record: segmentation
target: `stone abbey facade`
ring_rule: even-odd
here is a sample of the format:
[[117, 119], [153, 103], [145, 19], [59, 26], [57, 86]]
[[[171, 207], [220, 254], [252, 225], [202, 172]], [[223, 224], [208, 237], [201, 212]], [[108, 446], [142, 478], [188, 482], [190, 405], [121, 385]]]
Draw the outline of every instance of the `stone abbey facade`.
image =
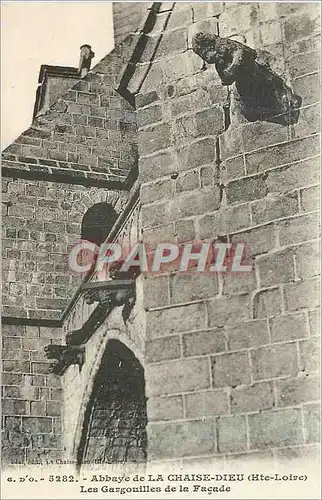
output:
[[[43, 67], [33, 123], [2, 155], [3, 209], [3, 290], [2, 459], [4, 464], [62, 458], [81, 463], [97, 459], [110, 463], [168, 461], [180, 464], [230, 462], [263, 457], [277, 461], [284, 458], [317, 456], [319, 439], [318, 373], [319, 367], [319, 247], [319, 46], [319, 3], [152, 3], [114, 3], [115, 49], [81, 77], [74, 68], [61, 69], [56, 79], [54, 67]], [[80, 238], [101, 243], [105, 238], [129, 247], [139, 241], [153, 248], [159, 242], [225, 241], [247, 243], [254, 271], [243, 276], [178, 273], [176, 267], [158, 276], [140, 274], [131, 279], [120, 301], [114, 300], [121, 280], [97, 285], [94, 275], [79, 276], [68, 268], [69, 251]]]

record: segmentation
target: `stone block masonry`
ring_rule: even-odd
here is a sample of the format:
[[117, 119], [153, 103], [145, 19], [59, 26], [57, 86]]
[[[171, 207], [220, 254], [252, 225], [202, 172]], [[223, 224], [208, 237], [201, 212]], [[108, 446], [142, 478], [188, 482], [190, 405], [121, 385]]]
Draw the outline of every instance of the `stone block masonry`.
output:
[[[302, 4], [296, 8], [281, 6], [227, 4], [214, 13], [195, 4], [175, 4], [151, 68], [136, 98], [139, 117], [139, 176], [141, 180], [142, 224], [144, 240], [148, 242], [222, 238], [232, 242], [245, 242], [253, 262], [252, 276], [220, 276], [212, 279], [208, 276], [186, 276], [187, 287], [173, 271], [157, 278], [149, 277], [144, 281], [146, 313], [146, 374], [149, 422], [148, 427], [150, 459], [219, 457], [255, 456], [259, 451], [268, 450], [278, 460], [292, 452], [299, 455], [316, 451], [310, 444], [320, 441], [316, 429], [310, 422], [312, 405], [318, 401], [316, 353], [319, 332], [310, 317], [318, 311], [317, 264], [319, 229], [318, 199], [307, 200], [318, 191], [320, 146], [317, 126], [318, 100], [316, 93], [317, 61], [313, 49], [318, 31], [319, 8], [315, 5], [306, 6], [307, 30], [300, 29]], [[250, 123], [230, 111], [230, 124], [227, 129], [225, 105], [226, 96], [215, 69], [202, 67], [189, 46], [176, 45], [175, 55], [165, 48], [169, 37], [179, 33], [189, 41], [192, 33], [200, 31], [198, 23], [207, 21], [205, 33], [215, 22], [220, 36], [244, 33], [243, 42], [257, 50], [262, 49], [271, 52], [271, 65], [303, 99], [298, 123], [287, 126], [261, 121]]]
[[2, 302], [4, 316], [33, 319], [58, 320], [82, 280], [82, 276], [71, 272], [68, 263], [68, 256], [73, 246], [80, 240], [82, 219], [86, 211], [96, 203], [107, 202], [115, 206], [116, 210], [121, 211], [127, 196], [125, 192], [110, 192], [98, 187], [87, 188], [80, 185], [10, 178], [3, 178], [2, 202], [6, 205], [3, 214], [2, 258], [3, 286]]
[[94, 204], [107, 203], [120, 215], [128, 198], [128, 191], [134, 181], [137, 161], [136, 130], [134, 110], [115, 89], [117, 79], [131, 43], [131, 39], [120, 48], [107, 57], [80, 81], [71, 83], [72, 88], [64, 93], [47, 111], [36, 118], [29, 129], [24, 132], [2, 154], [2, 205], [3, 209], [2, 246], [3, 250], [2, 263], [3, 288], [2, 293], [3, 314], [2, 375], [2, 463], [7, 466], [13, 464], [44, 463], [46, 459], [62, 458], [64, 437], [68, 429], [62, 427], [62, 386], [59, 377], [50, 373], [49, 364], [43, 348], [49, 344], [61, 344], [63, 340], [61, 322], [63, 312], [70, 303], [83, 277], [73, 273], [68, 265], [68, 256], [73, 245], [80, 240], [84, 215]]
[[49, 362], [45, 357], [43, 347], [49, 343], [61, 343], [62, 335], [61, 329], [11, 324], [13, 325], [2, 325], [2, 448], [2, 462], [7, 465], [15, 464], [41, 463], [48, 459], [62, 458], [62, 424], [61, 420], [62, 398], [62, 389], [60, 379], [49, 372]]
[[147, 11], [150, 7], [152, 3], [146, 2], [137, 2], [130, 4], [130, 5], [124, 2], [113, 3], [113, 14], [114, 36], [115, 44], [118, 44], [131, 33], [135, 32], [140, 28], [145, 17]]
[[129, 38], [105, 58], [82, 79], [76, 83], [43, 114], [35, 119], [30, 128], [23, 133], [2, 154], [2, 202], [4, 206], [3, 217], [3, 314], [7, 317], [50, 320], [58, 320], [80, 282], [81, 277], [72, 274], [68, 267], [68, 255], [72, 246], [81, 237], [81, 225], [84, 214], [93, 204], [105, 202], [112, 204], [117, 213], [121, 212], [127, 199], [130, 184], [134, 182], [137, 162], [136, 119], [133, 108], [115, 89], [124, 62], [133, 49], [133, 36]]
[[14, 171], [21, 177], [45, 179], [52, 177], [63, 182], [67, 180], [84, 185], [119, 186], [127, 182], [129, 173], [137, 161], [137, 155], [135, 114], [130, 104], [115, 90], [127, 51], [133, 49], [134, 37], [129, 37], [126, 41], [105, 58], [82, 79], [76, 83], [43, 114], [35, 118], [30, 128], [21, 134], [14, 143], [7, 147], [2, 154], [3, 172], [8, 175]]
[[[145, 424], [145, 396], [147, 400], [147, 456], [149, 461], [171, 460], [178, 464], [212, 462], [214, 458], [226, 463], [267, 455], [278, 462], [296, 456], [313, 459], [319, 440], [318, 430], [319, 310], [318, 248], [319, 229], [319, 105], [316, 90], [318, 71], [317, 59], [320, 11], [317, 4], [169, 3], [151, 4], [135, 3], [114, 5], [116, 39], [123, 42], [52, 108], [36, 129], [32, 127], [5, 152], [6, 174], [4, 181], [5, 302], [6, 314], [25, 320], [25, 324], [5, 325], [3, 342], [4, 362], [4, 440], [7, 456], [31, 457], [64, 455], [72, 459], [84, 452], [80, 444], [94, 436], [82, 430], [91, 409], [91, 389], [110, 341], [124, 344], [119, 352], [134, 363], [145, 380], [137, 386], [143, 401], [141, 423]], [[121, 216], [118, 237], [123, 241], [141, 241], [153, 247], [161, 242], [172, 243], [218, 239], [230, 243], [246, 243], [253, 270], [246, 275], [177, 274], [175, 267], [159, 276], [140, 276], [136, 282], [136, 303], [127, 311], [117, 306], [94, 331], [86, 331], [86, 357], [81, 373], [76, 365], [68, 367], [61, 380], [48, 374], [48, 362], [42, 357], [43, 344], [66, 342], [66, 335], [75, 330], [74, 341], [98, 303], [87, 306], [82, 295], [75, 298], [60, 329], [30, 326], [32, 321], [55, 319], [72, 299], [76, 283], [60, 264], [72, 240], [79, 235], [81, 219], [88, 206], [107, 199]], [[259, 53], [303, 101], [297, 123], [282, 125], [265, 121], [248, 122], [238, 110], [232, 95], [233, 87], [223, 86], [214, 66], [208, 65], [192, 50], [192, 38], [198, 31], [236, 38]], [[124, 206], [129, 196], [128, 171], [138, 165], [139, 202], [136, 214]], [[102, 436], [107, 425], [106, 413], [95, 429]], [[68, 182], [57, 177], [57, 169], [68, 171]], [[102, 453], [106, 451], [106, 440], [102, 439]], [[20, 175], [8, 176], [11, 168]], [[32, 171], [41, 177], [29, 179]], [[95, 457], [95, 439], [90, 446]], [[134, 106], [116, 92], [117, 88]]]

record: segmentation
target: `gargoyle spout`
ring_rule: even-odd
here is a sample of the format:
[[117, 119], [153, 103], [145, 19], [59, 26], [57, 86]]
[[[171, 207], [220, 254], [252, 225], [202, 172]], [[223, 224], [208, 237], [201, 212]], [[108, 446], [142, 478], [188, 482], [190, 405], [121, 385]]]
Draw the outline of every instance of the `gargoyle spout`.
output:
[[221, 37], [217, 35], [210, 34], [198, 33], [193, 37], [192, 44], [193, 51], [209, 64], [215, 64], [216, 69], [220, 78], [221, 78], [223, 85], [230, 85], [237, 80], [241, 72], [245, 71], [247, 68], [251, 68], [255, 61], [257, 56], [256, 51], [236, 41]]
[[268, 63], [264, 64], [257, 59], [257, 51], [237, 41], [211, 34], [199, 33], [193, 37], [192, 44], [193, 51], [209, 64], [214, 64], [223, 85], [229, 85], [236, 84], [236, 98], [241, 113], [248, 121], [265, 120], [284, 125], [295, 124], [298, 120], [300, 107], [302, 103], [301, 97], [295, 94], [279, 75], [272, 71]]

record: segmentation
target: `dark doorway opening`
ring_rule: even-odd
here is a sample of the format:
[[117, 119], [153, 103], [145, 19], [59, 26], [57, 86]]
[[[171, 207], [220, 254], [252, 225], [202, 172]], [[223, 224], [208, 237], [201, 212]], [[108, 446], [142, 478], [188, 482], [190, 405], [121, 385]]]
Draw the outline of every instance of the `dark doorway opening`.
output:
[[117, 213], [112, 205], [108, 203], [102, 202], [103, 203], [98, 203], [89, 208], [84, 215], [81, 228], [81, 238], [96, 244], [98, 246], [105, 241], [109, 233], [117, 218]]

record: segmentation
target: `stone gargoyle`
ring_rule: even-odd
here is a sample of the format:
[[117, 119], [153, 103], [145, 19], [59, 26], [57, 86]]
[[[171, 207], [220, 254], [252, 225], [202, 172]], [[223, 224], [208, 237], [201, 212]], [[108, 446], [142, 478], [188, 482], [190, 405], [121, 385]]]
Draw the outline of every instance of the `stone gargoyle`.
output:
[[84, 358], [85, 350], [84, 346], [60, 345], [50, 344], [44, 347], [45, 354], [48, 359], [54, 359], [57, 361], [55, 363], [51, 363], [49, 367], [50, 371], [58, 375], [62, 375], [67, 368], [73, 364], [79, 365], [80, 370], [84, 362]]
[[223, 85], [231, 85], [235, 83], [237, 92], [236, 99], [241, 114], [249, 121], [263, 120], [286, 125], [297, 123], [299, 116], [299, 109], [302, 103], [302, 98], [294, 93], [281, 77], [274, 73], [267, 62], [260, 62], [256, 51], [237, 41], [211, 34], [200, 33], [193, 36], [192, 45], [193, 51], [209, 64], [214, 64]]
[[110, 290], [102, 288], [103, 289], [96, 289], [86, 290], [84, 294], [84, 299], [86, 303], [90, 305], [98, 301], [102, 306], [107, 305], [113, 307], [117, 307], [125, 304], [133, 294], [133, 289], [123, 289], [110, 291]]
[[139, 267], [137, 266], [130, 267], [130, 269], [126, 271], [121, 271], [122, 266], [124, 263], [124, 259], [120, 259], [120, 260], [110, 265], [109, 270], [109, 275], [110, 281], [106, 282], [98, 282], [92, 285], [84, 285], [84, 299], [86, 303], [90, 305], [98, 301], [101, 306], [119, 307], [123, 305], [130, 309], [134, 305], [135, 299], [135, 280], [139, 274]]

